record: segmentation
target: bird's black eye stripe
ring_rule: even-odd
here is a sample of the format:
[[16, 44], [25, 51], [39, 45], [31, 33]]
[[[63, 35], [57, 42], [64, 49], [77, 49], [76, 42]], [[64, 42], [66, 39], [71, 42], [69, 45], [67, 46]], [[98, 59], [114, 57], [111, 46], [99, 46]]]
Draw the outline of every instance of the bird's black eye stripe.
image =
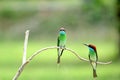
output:
[[62, 31], [66, 31], [64, 30], [59, 30]]

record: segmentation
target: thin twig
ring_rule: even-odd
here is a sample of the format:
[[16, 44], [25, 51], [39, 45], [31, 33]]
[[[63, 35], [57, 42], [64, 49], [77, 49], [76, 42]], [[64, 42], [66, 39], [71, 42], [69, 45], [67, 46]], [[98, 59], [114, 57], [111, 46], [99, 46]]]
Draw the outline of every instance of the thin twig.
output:
[[39, 54], [43, 51], [50, 49], [56, 49], [60, 47], [54, 46], [50, 47], [47, 47], [39, 50], [35, 52], [32, 56], [28, 58], [28, 61], [31, 61], [35, 56]]
[[28, 62], [27, 60], [26, 62], [27, 49], [28, 40], [29, 36], [29, 30], [26, 30], [25, 35], [24, 45], [23, 56], [22, 64], [18, 70], [18, 71], [14, 77], [13, 80], [17, 80], [18, 76], [20, 75], [23, 70], [25, 66]]
[[26, 30], [25, 35], [24, 45], [23, 56], [22, 64], [24, 64], [26, 61], [27, 49], [28, 40], [29, 34], [29, 30]]
[[98, 60], [97, 64], [101, 64], [105, 65], [113, 63], [111, 62], [113, 61], [105, 62], [99, 62]]
[[65, 48], [65, 50], [69, 51], [74, 54], [77, 58], [83, 61], [88, 61], [86, 62], [90, 61], [80, 56], [74, 51], [68, 48]]
[[[28, 58], [28, 59], [25, 63], [21, 65], [13, 79], [13, 80], [17, 80], [17, 79], [20, 75], [24, 68], [27, 64], [28, 63], [36, 56], [42, 52], [43, 51], [50, 49], [55, 49], [60, 47], [54, 46], [50, 47], [47, 47], [39, 50], [34, 53], [33, 54], [32, 56]], [[65, 50], [70, 51], [72, 53], [78, 58], [83, 61], [85, 61], [89, 62], [90, 61], [80, 56], [74, 51], [72, 49], [66, 48], [65, 49]], [[108, 62], [96, 62], [99, 64], [110, 64], [111, 62], [112, 61]]]
[[28, 63], [28, 61], [25, 62], [25, 63], [20, 66], [17, 72], [13, 78], [12, 80], [17, 80], [20, 75], [22, 72], [24, 68]]
[[[89, 60], [82, 57], [77, 54], [79, 53], [77, 53], [71, 49], [67, 48], [65, 48], [65, 50], [70, 51], [72, 53], [78, 58], [83, 61], [89, 62]], [[99, 62], [98, 60], [97, 64], [103, 64], [104, 65], [112, 63], [112, 61], [106, 62]]]
[[[27, 62], [28, 61], [32, 60], [35, 56], [39, 54], [43, 51], [50, 49], [56, 49], [60, 47], [54, 46], [50, 46], [52, 47], [47, 47], [39, 50], [37, 51], [29, 58], [28, 58]], [[89, 60], [82, 57], [77, 54], [79, 53], [77, 53], [71, 49], [67, 48], [64, 49], [68, 51], [69, 51], [74, 54], [77, 58], [83, 61], [89, 62]], [[112, 61], [108, 61], [110, 62], [96, 62], [99, 64], [103, 64], [103, 65], [112, 63]]]

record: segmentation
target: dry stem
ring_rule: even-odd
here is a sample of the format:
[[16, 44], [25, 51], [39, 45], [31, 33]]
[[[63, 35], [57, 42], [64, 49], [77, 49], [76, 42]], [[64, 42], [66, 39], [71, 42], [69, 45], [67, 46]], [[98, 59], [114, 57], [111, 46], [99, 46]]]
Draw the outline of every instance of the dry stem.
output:
[[[55, 49], [60, 48], [56, 46], [48, 47], [44, 48], [39, 50], [34, 53], [33, 54], [33, 55], [29, 57], [27, 61], [26, 61], [27, 47], [28, 40], [29, 34], [29, 30], [27, 30], [25, 35], [24, 48], [23, 59], [23, 63], [22, 64], [19, 68], [17, 72], [13, 78], [12, 80], [17, 80], [20, 75], [24, 69], [24, 68], [32, 59], [43, 51], [50, 49]], [[84, 58], [80, 56], [74, 51], [72, 49], [66, 48], [64, 49], [72, 53], [79, 59], [83, 61], [89, 62], [89, 60]], [[109, 64], [113, 61], [108, 61], [110, 62], [96, 62], [99, 64]]]
[[[42, 52], [43, 51], [50, 49], [56, 49], [60, 47], [54, 46], [50, 47], [48, 47], [41, 49], [37, 51], [30, 57], [28, 59], [25, 63], [21, 65], [13, 79], [13, 80], [17, 80], [17, 79], [20, 75], [24, 68], [27, 64], [28, 63], [36, 56]], [[89, 62], [89, 60], [84, 58], [80, 56], [74, 51], [72, 49], [66, 48], [65, 49], [65, 50], [70, 51], [72, 53], [78, 58], [83, 61], [85, 61]], [[110, 61], [108, 62], [96, 62], [99, 64], [110, 64], [112, 62]]]
[[24, 46], [23, 55], [23, 59], [22, 63], [23, 65], [26, 61], [27, 49], [28, 40], [29, 34], [29, 30], [26, 30], [25, 35]]

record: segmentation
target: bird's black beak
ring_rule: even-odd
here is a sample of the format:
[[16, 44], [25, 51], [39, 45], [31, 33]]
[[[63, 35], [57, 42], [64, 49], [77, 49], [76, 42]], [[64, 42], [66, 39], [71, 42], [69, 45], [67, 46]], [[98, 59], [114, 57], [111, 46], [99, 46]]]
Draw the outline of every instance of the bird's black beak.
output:
[[86, 46], [88, 46], [88, 44], [83, 44]]

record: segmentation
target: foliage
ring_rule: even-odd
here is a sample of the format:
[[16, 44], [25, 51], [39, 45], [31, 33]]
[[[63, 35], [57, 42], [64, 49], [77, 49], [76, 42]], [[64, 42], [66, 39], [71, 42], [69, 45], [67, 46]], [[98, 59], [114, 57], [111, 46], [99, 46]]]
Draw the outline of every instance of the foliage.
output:
[[[61, 58], [62, 61], [60, 65], [59, 69], [58, 69], [56, 61], [57, 57], [57, 51], [55, 50], [47, 50], [49, 51], [42, 52], [39, 56], [35, 57], [31, 63], [25, 67], [25, 71], [22, 74], [18, 80], [27, 79], [35, 79], [37, 80], [42, 79], [47, 80], [54, 79], [52, 80], [61, 79], [65, 80], [68, 79], [72, 80], [75, 79], [77, 80], [82, 79], [92, 79], [92, 72], [91, 67], [88, 63], [84, 63], [78, 60], [75, 56], [71, 54], [71, 56], [66, 50], [64, 53], [62, 57]], [[18, 68], [22, 62], [21, 62], [23, 50], [23, 42], [2, 42], [0, 46], [0, 53], [2, 53], [0, 59], [1, 67], [0, 69], [2, 73], [0, 73], [0, 79], [3, 80], [7, 80], [12, 79]], [[118, 70], [119, 68], [119, 62], [113, 62], [112, 64], [108, 65], [98, 65], [97, 71], [99, 76], [98, 79], [101, 80], [105, 80], [107, 79], [112, 80], [114, 79], [119, 80], [120, 71]], [[112, 43], [108, 43], [104, 42], [106, 43], [97, 43], [99, 59], [101, 61], [110, 60], [115, 57], [114, 56], [115, 51], [114, 48], [114, 44]], [[45, 41], [33, 42], [29, 41], [28, 48], [28, 55], [26, 56], [29, 56], [34, 52], [37, 50], [47, 46], [55, 45], [55, 43], [53, 42]], [[77, 51], [81, 55], [87, 58], [88, 58], [88, 51], [84, 45], [81, 45], [78, 43], [74, 44], [70, 44], [73, 45], [68, 47], [70, 47]], [[102, 52], [101, 50], [100, 48], [102, 48]], [[110, 49], [107, 49], [108, 48]], [[117, 74], [114, 74], [115, 73]], [[113, 77], [110, 77], [111, 76]]]
[[[102, 21], [107, 20], [109, 22], [113, 22], [111, 20], [115, 21], [113, 20], [115, 20], [115, 15], [114, 17], [115, 13], [114, 14], [115, 6], [115, 0], [110, 3], [111, 5], [106, 4], [104, 0], [84, 0], [84, 4], [83, 2], [82, 6], [83, 4], [82, 8], [83, 6], [82, 11], [88, 21], [89, 22], [93, 24], [93, 23], [96, 24], [101, 22]], [[109, 1], [106, 2], [109, 3]]]

